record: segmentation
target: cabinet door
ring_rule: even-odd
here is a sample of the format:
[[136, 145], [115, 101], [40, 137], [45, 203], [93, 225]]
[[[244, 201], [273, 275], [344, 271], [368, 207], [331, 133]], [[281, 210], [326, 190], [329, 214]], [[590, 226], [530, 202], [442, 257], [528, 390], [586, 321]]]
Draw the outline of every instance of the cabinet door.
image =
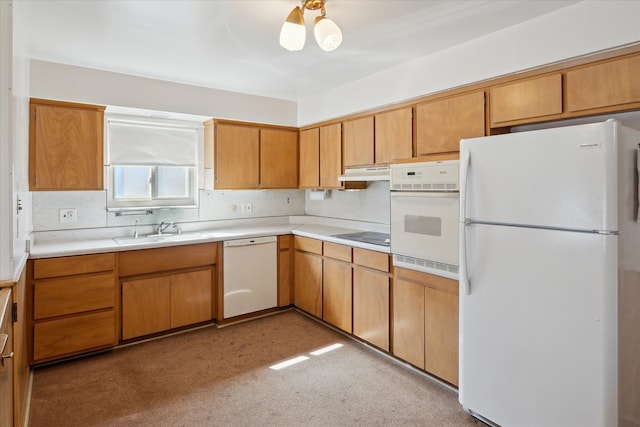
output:
[[416, 134], [417, 156], [435, 153], [454, 152], [459, 151], [459, 141], [463, 138], [479, 137], [485, 135], [485, 111], [484, 92], [481, 91], [416, 105]]
[[319, 318], [323, 317], [322, 316], [322, 257], [317, 255], [296, 251], [294, 263], [294, 302], [297, 307]]
[[[0, 366], [0, 426], [14, 426], [14, 414], [13, 365], [13, 359], [9, 358], [3, 360]], [[13, 352], [13, 334], [11, 320], [11, 311], [12, 301], [10, 288], [6, 288], [0, 291], [0, 331], [0, 355], [7, 356]]]
[[290, 234], [285, 236], [278, 236], [278, 307], [283, 307], [288, 306], [293, 303], [291, 281], [291, 264], [292, 250], [291, 246], [292, 237]]
[[325, 188], [341, 188], [341, 184], [338, 179], [342, 172], [342, 151], [341, 128], [341, 123], [320, 127], [320, 187]]
[[212, 269], [202, 270], [171, 275], [170, 280], [171, 284], [170, 299], [171, 314], [170, 327], [173, 328], [211, 320], [213, 316], [212, 313]]
[[170, 309], [171, 285], [169, 276], [151, 278], [122, 282], [122, 339], [128, 339], [170, 329]]
[[104, 107], [57, 102], [45, 103], [37, 103], [32, 100], [30, 108], [31, 112], [29, 158], [30, 190], [103, 190], [103, 115]]
[[300, 142], [299, 146], [300, 150], [299, 159], [299, 188], [319, 188], [320, 184], [320, 131], [318, 127], [300, 132]]
[[491, 126], [495, 127], [528, 122], [532, 122], [554, 118], [562, 113], [562, 74], [558, 73], [519, 81], [490, 88], [490, 106]]
[[458, 295], [427, 287], [425, 291], [425, 370], [455, 385], [458, 383]]
[[[571, 70], [566, 73], [566, 101], [567, 111], [571, 112], [626, 105], [640, 102], [640, 55], [636, 55]], [[629, 109], [635, 106], [628, 105]]]
[[395, 110], [375, 115], [375, 163], [380, 164], [390, 163], [394, 160], [412, 157], [413, 132], [412, 125], [412, 109], [409, 107], [403, 109]]
[[350, 263], [343, 262], [327, 258], [323, 260], [323, 320], [347, 332], [352, 333], [352, 268]]
[[374, 163], [374, 120], [372, 116], [359, 119], [342, 122], [343, 136], [343, 163], [345, 167], [355, 166], [370, 165]]
[[419, 284], [400, 279], [396, 277], [394, 281], [393, 292], [394, 297], [393, 300], [393, 351], [394, 355], [422, 369], [425, 367], [425, 287]]
[[386, 351], [389, 351], [389, 326], [390, 298], [389, 294], [390, 280], [388, 274], [355, 266], [353, 272], [353, 334]]
[[214, 189], [255, 189], [259, 187], [259, 129], [247, 126], [240, 126], [222, 123], [216, 124], [214, 145], [215, 167], [214, 166], [215, 180]]
[[273, 129], [262, 129], [260, 132], [260, 174], [261, 188], [297, 188], [298, 184], [298, 136], [297, 132], [293, 131]]

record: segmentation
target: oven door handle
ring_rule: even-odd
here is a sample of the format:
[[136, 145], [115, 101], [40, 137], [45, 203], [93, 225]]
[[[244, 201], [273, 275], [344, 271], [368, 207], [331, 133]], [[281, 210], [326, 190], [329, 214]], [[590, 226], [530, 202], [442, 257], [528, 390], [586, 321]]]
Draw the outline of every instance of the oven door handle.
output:
[[392, 198], [395, 197], [404, 197], [427, 198], [458, 198], [461, 194], [458, 192], [437, 192], [415, 191], [391, 191], [390, 193]]
[[460, 200], [459, 247], [459, 257], [460, 267], [459, 276], [460, 286], [464, 289], [464, 294], [469, 295], [471, 292], [471, 286], [468, 274], [467, 245], [467, 225], [466, 210], [468, 175], [470, 164], [470, 152], [464, 149], [461, 153], [462, 156], [460, 164]]

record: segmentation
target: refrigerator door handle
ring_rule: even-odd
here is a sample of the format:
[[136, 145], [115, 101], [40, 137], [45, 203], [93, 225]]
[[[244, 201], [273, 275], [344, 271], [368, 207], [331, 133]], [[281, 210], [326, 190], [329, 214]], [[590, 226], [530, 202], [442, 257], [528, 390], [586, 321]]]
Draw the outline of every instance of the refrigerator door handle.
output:
[[467, 244], [466, 233], [467, 224], [466, 211], [467, 189], [468, 172], [470, 164], [470, 152], [467, 150], [463, 150], [461, 154], [462, 156], [460, 164], [460, 173], [461, 177], [460, 182], [460, 213], [459, 236], [459, 260], [460, 264], [459, 279], [461, 285], [466, 295], [471, 294], [471, 288], [470, 281], [468, 277], [467, 251], [466, 242]]

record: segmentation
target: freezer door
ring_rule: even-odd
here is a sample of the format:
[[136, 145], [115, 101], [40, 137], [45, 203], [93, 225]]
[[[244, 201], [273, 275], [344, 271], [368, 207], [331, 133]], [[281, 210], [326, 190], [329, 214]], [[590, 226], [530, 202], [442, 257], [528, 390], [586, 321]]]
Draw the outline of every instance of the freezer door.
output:
[[617, 426], [617, 236], [475, 224], [467, 227], [468, 276], [470, 281], [470, 295], [460, 291], [460, 401], [466, 409], [503, 426], [565, 426]]
[[466, 199], [466, 205], [461, 207], [466, 214], [465, 218], [478, 221], [573, 229], [617, 231], [616, 185], [617, 179], [616, 140], [619, 123], [613, 119], [605, 122], [461, 140], [461, 202]]

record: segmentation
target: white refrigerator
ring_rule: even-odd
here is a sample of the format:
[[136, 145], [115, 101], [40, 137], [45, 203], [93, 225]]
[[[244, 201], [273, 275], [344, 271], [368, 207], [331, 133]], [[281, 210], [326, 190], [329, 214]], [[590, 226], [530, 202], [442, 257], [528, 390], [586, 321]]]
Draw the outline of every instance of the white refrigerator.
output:
[[604, 122], [462, 140], [460, 146], [460, 198], [460, 368], [459, 399], [466, 411], [487, 423], [503, 426], [609, 427], [618, 425], [618, 267], [619, 263], [618, 180], [634, 176], [620, 170], [621, 144], [632, 146], [640, 141], [635, 132], [623, 127], [615, 119]]

